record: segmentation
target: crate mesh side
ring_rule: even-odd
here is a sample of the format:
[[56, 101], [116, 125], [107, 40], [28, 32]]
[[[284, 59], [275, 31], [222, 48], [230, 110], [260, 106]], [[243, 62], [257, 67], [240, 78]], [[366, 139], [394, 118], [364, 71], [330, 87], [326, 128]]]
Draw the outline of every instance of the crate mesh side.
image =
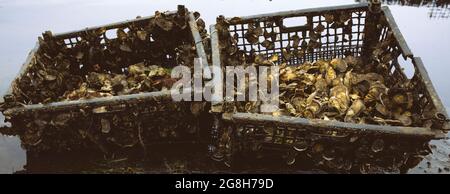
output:
[[[81, 31], [75, 34], [71, 37], [62, 39], [67, 47], [67, 48], [76, 50], [80, 41], [88, 41], [86, 43], [99, 41], [101, 44], [101, 49], [114, 49], [117, 45], [118, 40], [117, 35], [117, 30], [122, 30], [128, 34], [134, 34], [138, 31], [146, 31], [147, 33], [145, 42], [140, 42], [137, 40], [133, 40], [132, 46], [137, 47], [141, 47], [133, 57], [138, 58], [134, 62], [139, 62], [147, 60], [154, 62], [159, 65], [172, 66], [178, 64], [176, 52], [172, 51], [174, 47], [184, 44], [192, 44], [193, 41], [189, 27], [179, 33], [175, 33], [171, 31], [165, 32], [154, 28], [153, 31], [147, 30], [148, 26], [152, 19], [148, 19], [132, 23], [128, 26], [132, 26], [132, 30], [130, 27], [125, 27], [111, 28], [106, 30], [97, 37], [99, 39], [91, 40], [87, 40], [86, 37], [90, 34], [94, 33], [94, 30], [86, 31]], [[165, 52], [163, 56], [153, 57], [151, 51], [159, 46]], [[119, 73], [125, 73], [127, 68], [125, 64]]]
[[[380, 23], [382, 27], [378, 45], [373, 45], [375, 49], [384, 49], [383, 55], [388, 56], [380, 60], [378, 66], [382, 66], [385, 68], [378, 68], [384, 76], [386, 80], [386, 84], [392, 86], [401, 83], [411, 83], [410, 87], [414, 89], [414, 112], [421, 115], [426, 119], [435, 119], [433, 114], [436, 113], [436, 107], [433, 106], [430, 94], [429, 95], [419, 72], [415, 66], [413, 60], [409, 58], [405, 60], [402, 55], [401, 47], [399, 45], [394, 35], [392, 30], [382, 16]], [[389, 45], [383, 44], [387, 42], [391, 42]], [[438, 128], [440, 126], [434, 126]]]
[[[238, 36], [237, 47], [247, 53], [255, 52], [257, 54], [263, 53], [266, 57], [276, 54], [283, 56], [282, 49], [291, 48], [294, 55], [290, 60], [286, 61], [289, 64], [300, 64], [306, 61], [313, 61], [319, 59], [331, 59], [337, 57], [341, 57], [350, 54], [356, 56], [360, 55], [363, 42], [363, 34], [365, 22], [366, 11], [353, 11], [350, 19], [341, 25], [334, 25], [325, 21], [325, 13], [311, 14], [306, 15], [307, 20], [306, 29], [295, 31], [285, 31], [282, 25], [283, 18], [275, 17], [269, 18], [265, 18], [261, 21], [255, 21], [252, 23], [245, 23], [230, 25], [229, 30], [231, 37]], [[264, 37], [260, 35], [258, 44], [252, 44], [244, 37], [248, 31], [249, 25], [260, 26], [265, 32], [270, 33], [275, 32], [277, 37], [274, 43], [274, 48], [265, 48], [262, 44]], [[293, 48], [294, 41], [293, 39], [294, 35], [300, 37], [300, 45], [305, 45], [297, 48]], [[320, 46], [311, 46], [315, 41], [311, 41], [311, 36], [318, 36], [317, 41]], [[323, 25], [326, 29], [322, 32], [314, 32], [319, 25]], [[296, 55], [298, 51], [304, 51], [305, 55]], [[339, 16], [339, 13], [329, 13]], [[280, 64], [282, 58], [280, 56]]]
[[[101, 151], [106, 153], [120, 151], [124, 149], [139, 147], [145, 149], [156, 144], [184, 143], [201, 142], [200, 132], [199, 117], [191, 114], [190, 109], [190, 104], [186, 102], [173, 103], [169, 98], [165, 100], [157, 102], [154, 101], [150, 102], [128, 103], [113, 107], [109, 107], [109, 111], [102, 113], [94, 113], [93, 109], [86, 108], [83, 112], [62, 110], [57, 112], [25, 115], [13, 118], [12, 122], [18, 130], [18, 134], [22, 141], [22, 146], [28, 151], [36, 154], [46, 152], [64, 152], [72, 150], [82, 150], [89, 149]], [[176, 124], [172, 120], [177, 120]], [[116, 151], [111, 148], [117, 148]]]
[[[230, 161], [237, 166], [242, 158], [266, 157], [271, 157], [269, 153], [276, 157], [281, 156], [289, 166], [297, 159], [305, 159], [312, 162], [318, 168], [332, 172], [347, 172], [366, 173], [366, 165], [370, 166], [376, 171], [383, 167], [385, 171], [394, 170], [405, 170], [415, 165], [408, 161], [409, 157], [413, 157], [417, 154], [419, 149], [426, 150], [428, 140], [419, 138], [389, 137], [378, 135], [350, 134], [352, 133], [339, 132], [324, 128], [306, 127], [286, 127], [269, 124], [257, 125], [245, 123], [241, 123], [237, 128], [234, 140], [229, 150], [225, 150], [226, 155], [232, 154], [240, 156], [231, 157]], [[376, 147], [381, 141], [383, 146], [381, 150]]]

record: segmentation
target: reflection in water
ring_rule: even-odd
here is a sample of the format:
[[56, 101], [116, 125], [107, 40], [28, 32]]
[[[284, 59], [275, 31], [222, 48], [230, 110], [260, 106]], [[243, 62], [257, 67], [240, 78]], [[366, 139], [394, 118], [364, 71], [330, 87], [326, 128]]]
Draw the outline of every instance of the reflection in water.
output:
[[441, 18], [448, 19], [450, 16], [450, 8], [447, 3], [445, 6], [446, 7], [431, 7], [429, 14], [430, 18]]
[[[408, 6], [421, 7], [425, 7], [430, 8], [429, 11], [428, 15], [430, 18], [443, 19], [448, 19], [450, 16], [450, 10], [449, 3], [450, 5], [450, 0], [381, 0], [382, 3], [389, 5], [397, 5]], [[356, 2], [367, 2], [367, 0], [356, 0]]]
[[[150, 173], [154, 174], [167, 173], [265, 173], [275, 173], [316, 174], [325, 172], [314, 168], [312, 163], [308, 162], [310, 160], [302, 160], [302, 163], [298, 162], [291, 166], [285, 164], [285, 161], [279, 157], [267, 157], [256, 160], [251, 160], [239, 161], [240, 166], [235, 166], [231, 169], [221, 162], [214, 162], [208, 157], [207, 150], [203, 149], [206, 145], [199, 144], [194, 146], [185, 144], [186, 145], [176, 145], [160, 147], [153, 147], [152, 155], [143, 160], [139, 152], [133, 154], [129, 152], [125, 155], [118, 154], [111, 158], [101, 157], [102, 153], [88, 152], [76, 152], [60, 154], [49, 153], [47, 154], [41, 154], [37, 157], [32, 153], [27, 153], [27, 163], [23, 170], [17, 171], [14, 173], [112, 173], [116, 174], [127, 173]], [[157, 151], [164, 150], [164, 153]]]

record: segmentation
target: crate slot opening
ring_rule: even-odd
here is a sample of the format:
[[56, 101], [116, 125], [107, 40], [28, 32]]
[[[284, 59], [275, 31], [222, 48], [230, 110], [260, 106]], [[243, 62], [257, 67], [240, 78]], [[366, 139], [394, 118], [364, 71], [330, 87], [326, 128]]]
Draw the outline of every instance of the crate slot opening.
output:
[[401, 69], [408, 79], [412, 79], [412, 78], [415, 74], [415, 69], [413, 65], [412, 60], [410, 58], [404, 59], [403, 56], [400, 55], [397, 60], [398, 60], [399, 65], [401, 68]]
[[112, 30], [107, 30], [105, 33], [106, 38], [109, 39], [116, 39], [117, 37], [116, 29], [110, 29]]
[[304, 27], [307, 26], [308, 23], [307, 18], [306, 16], [300, 16], [298, 17], [294, 17], [284, 18], [283, 21], [283, 27], [288, 28]]

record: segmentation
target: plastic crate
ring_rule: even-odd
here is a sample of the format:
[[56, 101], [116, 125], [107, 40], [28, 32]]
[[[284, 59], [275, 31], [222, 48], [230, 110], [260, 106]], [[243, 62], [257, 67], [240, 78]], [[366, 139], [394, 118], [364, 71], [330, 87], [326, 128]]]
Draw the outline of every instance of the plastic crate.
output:
[[[20, 87], [21, 80], [37, 74], [31, 70], [37, 63], [36, 58], [42, 46], [38, 43], [36, 47], [31, 51], [18, 76], [16, 77], [4, 98], [3, 111], [7, 121], [11, 122], [13, 127], [4, 132], [13, 135], [19, 135], [23, 146], [28, 152], [38, 153], [45, 151], [64, 151], [86, 149], [95, 149], [109, 154], [118, 148], [144, 148], [153, 144], [196, 143], [205, 142], [205, 138], [200, 129], [205, 126], [204, 122], [200, 124], [206, 104], [201, 102], [174, 102], [171, 97], [170, 90], [123, 95], [71, 101], [63, 101], [47, 103], [38, 103], [28, 98], [21, 90], [28, 89]], [[128, 66], [143, 61], [149, 61], [160, 66], [172, 67], [181, 64], [181, 59], [177, 59], [184, 54], [176, 48], [185, 44], [194, 49], [192, 53], [206, 62], [206, 55], [202, 41], [206, 34], [206, 30], [202, 27], [197, 25], [198, 15], [188, 11], [184, 6], [179, 6], [177, 11], [161, 13], [168, 17], [178, 17], [184, 22], [184, 27], [173, 25], [173, 28], [167, 31], [158, 26], [148, 29], [149, 24], [154, 20], [155, 16], [141, 17], [131, 20], [65, 33], [53, 35], [44, 32], [44, 39], [50, 39], [55, 42], [63, 42], [67, 50], [75, 48], [81, 42], [99, 41], [104, 49], [111, 48], [118, 38], [114, 36], [118, 29], [131, 31], [136, 28], [147, 32], [145, 42], [131, 42], [132, 47], [136, 44], [145, 45], [127, 55], [123, 54], [123, 60], [127, 61], [127, 57], [134, 56], [134, 60], [141, 60], [130, 63], [124, 62], [120, 73], [127, 74]], [[94, 33], [103, 30], [96, 40], [89, 40], [87, 35]], [[158, 48], [163, 49], [163, 53], [157, 56], [151, 56]], [[80, 63], [80, 68], [74, 67], [74, 73], [79, 73], [83, 70]], [[38, 91], [40, 86], [30, 86], [29, 90]], [[87, 69], [82, 75], [86, 75], [91, 70]], [[196, 109], [197, 112], [193, 113], [191, 109]], [[122, 53], [116, 53], [115, 57]]]
[[[367, 60], [376, 44], [388, 38], [395, 40], [386, 49], [393, 57], [389, 62], [387, 72], [382, 72], [388, 82], [410, 79], [421, 98], [415, 104], [422, 114], [432, 114], [432, 128], [387, 126], [368, 124], [360, 124], [283, 116], [277, 116], [232, 111], [228, 109], [228, 102], [215, 104], [213, 109], [217, 115], [213, 132], [214, 144], [212, 151], [214, 159], [224, 161], [228, 165], [239, 166], [242, 158], [251, 158], [251, 160], [271, 154], [280, 155], [291, 165], [300, 157], [312, 162], [319, 167], [334, 171], [354, 171], [369, 172], [377, 168], [394, 168], [404, 170], [420, 161], [419, 156], [428, 153], [428, 142], [432, 139], [443, 138], [448, 126], [448, 116], [428, 76], [421, 59], [412, 54], [387, 7], [381, 7], [378, 0], [370, 4], [366, 3], [281, 12], [242, 17], [218, 18], [217, 24], [211, 26], [212, 55], [214, 66], [223, 67], [228, 65], [227, 58], [233, 55], [226, 45], [231, 45], [248, 54], [252, 52], [269, 57], [275, 53], [280, 56], [277, 65], [283, 61], [282, 49], [294, 42], [289, 38], [296, 34], [305, 42], [311, 42], [311, 32], [321, 23], [325, 28], [320, 37], [316, 37], [321, 47], [305, 48], [306, 52], [302, 57], [295, 56], [284, 62], [290, 65], [301, 64], [306, 61], [313, 62], [319, 59], [330, 59], [349, 55], [362, 57]], [[267, 49], [259, 43], [251, 45], [245, 37], [249, 24], [261, 27], [270, 32], [276, 32], [278, 38], [272, 49]], [[334, 14], [335, 18], [341, 14], [351, 14], [350, 22], [343, 25], [335, 25], [325, 22], [324, 14]], [[401, 55], [414, 70], [414, 75], [410, 78], [404, 73], [398, 60]], [[283, 26], [283, 21], [291, 18], [302, 18], [304, 22], [290, 27]], [[376, 153], [370, 150], [372, 145], [381, 141], [384, 145], [384, 150]], [[236, 44], [231, 38], [237, 39]]]

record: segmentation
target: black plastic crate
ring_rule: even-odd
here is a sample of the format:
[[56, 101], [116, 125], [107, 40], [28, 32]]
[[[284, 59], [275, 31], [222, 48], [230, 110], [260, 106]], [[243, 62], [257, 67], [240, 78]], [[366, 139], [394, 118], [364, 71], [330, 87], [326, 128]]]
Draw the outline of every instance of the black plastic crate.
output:
[[[211, 26], [211, 33], [213, 65], [220, 67], [239, 64], [230, 64], [228, 59], [238, 52], [262, 54], [267, 58], [274, 54], [280, 55], [277, 65], [284, 61], [288, 65], [297, 65], [306, 61], [313, 62], [319, 59], [332, 59], [337, 57], [356, 56], [369, 60], [377, 44], [386, 40], [391, 40], [390, 44], [384, 47], [384, 51], [393, 57], [387, 62], [388, 68], [383, 73], [387, 82], [393, 83], [409, 79], [420, 97], [414, 104], [422, 115], [429, 115], [429, 120], [433, 123], [431, 127], [408, 127], [361, 124], [284, 116], [276, 116], [252, 113], [234, 112], [228, 102], [213, 104], [213, 110], [217, 116], [213, 131], [214, 143], [212, 157], [217, 160], [224, 160], [227, 165], [239, 166], [239, 159], [249, 157], [253, 159], [272, 153], [283, 156], [288, 164], [293, 164], [297, 158], [305, 158], [319, 167], [335, 171], [352, 171], [369, 172], [378, 168], [392, 168], [404, 170], [420, 161], [420, 156], [428, 153], [428, 142], [432, 139], [442, 138], [449, 127], [447, 113], [430, 80], [421, 59], [412, 54], [387, 7], [381, 7], [378, 0], [370, 4], [366, 3], [349, 5], [307, 9], [241, 17], [218, 17], [217, 24]], [[272, 49], [262, 46], [260, 36], [256, 44], [251, 44], [245, 36], [249, 25], [261, 27], [269, 32], [275, 32], [277, 37]], [[303, 56], [294, 56], [288, 60], [284, 60], [282, 49], [293, 44], [292, 35], [298, 35], [304, 43], [299, 46], [304, 52]], [[414, 70], [413, 76], [409, 77], [405, 74], [399, 61], [401, 55], [408, 62], [409, 68]], [[351, 14], [345, 24], [332, 21], [326, 22], [326, 14], [339, 18], [342, 15]], [[283, 26], [284, 21], [291, 18], [300, 18], [306, 22], [289, 27]], [[320, 25], [324, 28], [319, 38], [314, 32]], [[385, 147], [382, 151], [372, 151], [372, 145]]]
[[[208, 124], [200, 123], [200, 119], [204, 119], [207, 104], [202, 102], [174, 102], [171, 97], [170, 90], [142, 92], [132, 94], [67, 101], [60, 101], [53, 99], [48, 103], [40, 99], [29, 99], [24, 91], [39, 92], [41, 87], [50, 87], [46, 84], [26, 86], [26, 80], [32, 80], [38, 73], [33, 71], [37, 64], [56, 69], [53, 64], [47, 64], [37, 61], [37, 56], [41, 51], [42, 45], [38, 42], [36, 47], [31, 51], [19, 74], [15, 79], [4, 98], [2, 111], [7, 121], [12, 123], [12, 128], [4, 129], [3, 133], [17, 135], [21, 138], [23, 147], [29, 152], [38, 153], [42, 151], [65, 151], [95, 148], [106, 153], [114, 152], [118, 148], [131, 148], [144, 149], [153, 144], [194, 143], [203, 143], [209, 138], [200, 131]], [[78, 31], [53, 35], [49, 32], [43, 33], [43, 39], [50, 43], [60, 44], [65, 53], [71, 53], [72, 49], [85, 48], [80, 50], [85, 56], [90, 54], [91, 46], [100, 40], [102, 57], [109, 50], [115, 48], [120, 41], [116, 34], [120, 30], [128, 34], [145, 31], [143, 40], [126, 40], [133, 51], [114, 53], [109, 53], [114, 60], [120, 58], [123, 62], [119, 68], [105, 67], [107, 73], [127, 74], [130, 65], [142, 62], [170, 68], [181, 64], [193, 65], [194, 57], [182, 58], [191, 52], [195, 57], [202, 58], [206, 61], [206, 55], [202, 41], [206, 34], [203, 22], [199, 22], [199, 13], [190, 12], [183, 6], [179, 6], [177, 11], [155, 13], [161, 17], [174, 18], [181, 23], [173, 24], [171, 29], [164, 29], [160, 26], [151, 24], [155, 22], [157, 16], [143, 17], [102, 26], [88, 28]], [[87, 68], [83, 57], [80, 61], [71, 63], [71, 73], [85, 76], [94, 70]], [[101, 58], [95, 62], [102, 63], [107, 63]], [[189, 47], [188, 51], [182, 50], [182, 46]], [[44, 99], [45, 95], [40, 96]]]

